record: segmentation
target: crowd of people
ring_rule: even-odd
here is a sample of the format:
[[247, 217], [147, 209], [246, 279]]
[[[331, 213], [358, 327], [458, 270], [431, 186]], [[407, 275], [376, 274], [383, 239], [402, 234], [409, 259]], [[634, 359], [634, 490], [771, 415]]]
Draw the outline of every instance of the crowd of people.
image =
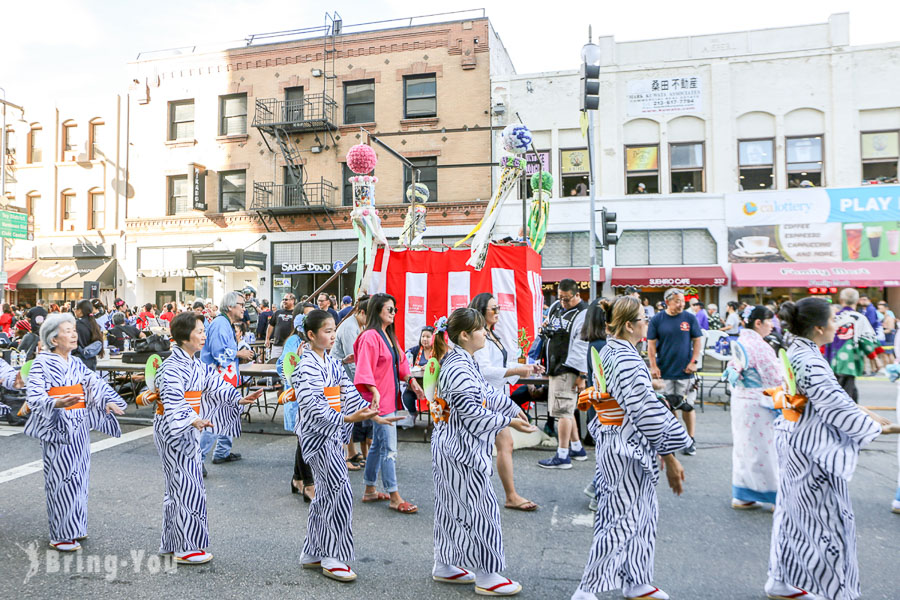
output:
[[[502, 308], [488, 292], [421, 331], [415, 347], [403, 349], [394, 331], [398, 302], [386, 293], [337, 300], [325, 293], [298, 300], [289, 293], [275, 310], [249, 289], [226, 293], [219, 307], [202, 301], [131, 310], [117, 299], [112, 309], [86, 299], [58, 312], [38, 305], [0, 322], [15, 329], [22, 320], [39, 339], [27, 378], [0, 360], [0, 385], [26, 389], [29, 414], [24, 433], [41, 440], [51, 547], [61, 552], [77, 551], [86, 535], [90, 429], [116, 437], [126, 403], [95, 370], [97, 357], [162, 329], [175, 345], [143, 396], [155, 409], [153, 428], [165, 482], [160, 550], [184, 565], [210, 562], [204, 463], [211, 451], [215, 465], [241, 459], [231, 446], [241, 431], [241, 412], [264, 392], [242, 395], [241, 364], [257, 359], [250, 340], [260, 340], [282, 381], [285, 428], [297, 435], [290, 489], [310, 504], [300, 566], [341, 582], [355, 581], [350, 472], [364, 470], [362, 503], [380, 503], [401, 514], [415, 514], [419, 507], [399, 492], [397, 427], [411, 426], [418, 412], [429, 411], [434, 425], [431, 441], [434, 485], [434, 581], [474, 585], [478, 594], [504, 596], [519, 594], [523, 586], [507, 577], [499, 503], [491, 483], [494, 448], [507, 509], [531, 512], [540, 506], [516, 492], [512, 462], [513, 430], [528, 434], [537, 430], [523, 406], [546, 394], [549, 430], [557, 434], [557, 452], [537, 464], [545, 469], [569, 469], [588, 458], [586, 443], [596, 445], [595, 466], [585, 489], [595, 513], [594, 538], [574, 600], [596, 599], [596, 593], [620, 588], [625, 598], [666, 600], [668, 595], [652, 583], [657, 512], [656, 486], [661, 470], [675, 495], [682, 493], [686, 471], [675, 454], [696, 455], [696, 382], [709, 330], [719, 329], [729, 336], [733, 447], [731, 506], [738, 510], [769, 508], [774, 514], [766, 594], [771, 598], [853, 599], [859, 596], [854, 524], [847, 486], [861, 447], [881, 434], [900, 432], [899, 426], [858, 405], [857, 377], [869, 371], [900, 372], [885, 356], [897, 319], [850, 288], [841, 291], [839, 308], [816, 296], [778, 306], [728, 303], [725, 319], [678, 288], [668, 289], [656, 310], [634, 289], [619, 297], [582, 301], [574, 281], [563, 280], [524, 365], [493, 331]], [[426, 395], [413, 369], [439, 368], [437, 390]], [[900, 513], [900, 479], [892, 510]], [[776, 356], [785, 349], [789, 366]], [[511, 390], [521, 377], [531, 382]], [[532, 383], [546, 373], [546, 385]]]

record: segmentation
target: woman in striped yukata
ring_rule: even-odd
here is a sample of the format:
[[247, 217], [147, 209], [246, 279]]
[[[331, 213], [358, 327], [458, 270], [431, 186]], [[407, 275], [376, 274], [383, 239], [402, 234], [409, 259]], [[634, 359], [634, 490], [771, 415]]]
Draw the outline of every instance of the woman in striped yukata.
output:
[[635, 347], [647, 334], [647, 319], [639, 300], [631, 295], [615, 299], [608, 319], [610, 336], [599, 354], [611, 398], [602, 398], [597, 390], [587, 390], [581, 396], [590, 398], [597, 413], [588, 426], [596, 442], [596, 461], [595, 484], [598, 506], [595, 516], [593, 543], [579, 588], [572, 596], [572, 600], [596, 600], [595, 592], [621, 588], [624, 597], [634, 600], [667, 600], [670, 596], [652, 585], [658, 505], [655, 487], [658, 481], [660, 457], [664, 465], [669, 485], [678, 496], [683, 492], [684, 470], [674, 455], [677, 450], [690, 446], [692, 440], [683, 427], [653, 390], [649, 370]]
[[44, 350], [34, 360], [27, 380], [27, 403], [31, 412], [24, 433], [41, 441], [51, 547], [64, 553], [81, 549], [80, 540], [87, 538], [87, 511], [90, 462], [90, 429], [96, 430], [113, 437], [120, 437], [121, 431], [115, 416], [123, 414], [127, 405], [112, 388], [71, 353], [79, 346], [75, 318], [69, 313], [48, 316], [41, 327], [40, 336]]
[[432, 410], [436, 420], [432, 438], [432, 449], [435, 495], [434, 553], [435, 559], [432, 575], [435, 581], [462, 584], [475, 583], [475, 592], [481, 595], [508, 596], [517, 594], [523, 589], [520, 584], [499, 574], [506, 569], [498, 502], [491, 482], [492, 468], [492, 449], [497, 433], [508, 426], [525, 433], [536, 431], [535, 427], [522, 418], [521, 409], [504, 394], [488, 384], [479, 370], [474, 354], [486, 344], [485, 319], [477, 309], [463, 308], [452, 312], [447, 327], [450, 340], [457, 346], [443, 360], [439, 377], [440, 407]]
[[192, 311], [178, 314], [170, 323], [170, 332], [176, 344], [171, 354], [162, 364], [156, 378], [159, 396], [154, 423], [154, 438], [162, 464], [165, 483], [165, 493], [163, 501], [163, 522], [160, 553], [174, 553], [175, 561], [181, 564], [202, 564], [210, 561], [214, 555], [204, 550], [209, 544], [205, 485], [203, 478], [200, 451], [200, 433], [207, 428], [212, 428], [216, 433], [236, 437], [241, 434], [240, 417], [242, 405], [253, 403], [261, 394], [261, 390], [242, 398], [239, 390], [225, 380], [213, 365], [205, 364], [195, 357], [205, 343], [205, 317]]
[[809, 598], [813, 594], [828, 600], [853, 600], [860, 596], [856, 547], [856, 532], [848, 485], [856, 467], [860, 447], [869, 443], [881, 433], [897, 433], [899, 427], [855, 404], [839, 383], [819, 348], [833, 341], [837, 329], [830, 304], [822, 298], [808, 297], [796, 303], [786, 302], [779, 314], [782, 324], [795, 336], [788, 351], [791, 367], [796, 379], [798, 397], [792, 404], [806, 401], [802, 411], [785, 411], [775, 422], [780, 479], [772, 530], [768, 578], [764, 589], [769, 599]]
[[403, 417], [379, 418], [377, 405], [371, 405], [362, 399], [340, 361], [329, 354], [335, 340], [336, 328], [333, 315], [317, 308], [308, 314], [303, 322], [304, 342], [309, 345], [292, 377], [292, 384], [297, 396], [299, 415], [296, 430], [304, 458], [312, 470], [317, 492], [310, 506], [301, 564], [304, 569], [320, 569], [323, 575], [341, 582], [351, 582], [358, 577], [347, 563], [355, 559], [352, 528], [352, 494], [345, 458], [344, 445], [349, 441], [353, 423], [371, 419], [384, 424], [395, 422]]

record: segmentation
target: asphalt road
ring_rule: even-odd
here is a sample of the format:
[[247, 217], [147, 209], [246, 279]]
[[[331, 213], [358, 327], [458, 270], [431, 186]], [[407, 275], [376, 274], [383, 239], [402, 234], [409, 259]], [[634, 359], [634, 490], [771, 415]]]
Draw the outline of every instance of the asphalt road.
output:
[[[62, 556], [47, 548], [47, 527], [42, 475], [39, 471], [11, 479], [8, 470], [40, 460], [39, 442], [0, 427], [0, 598], [126, 597], [309, 598], [421, 599], [474, 597], [473, 589], [431, 582], [433, 497], [429, 448], [421, 442], [401, 442], [398, 471], [402, 495], [421, 507], [417, 515], [394, 514], [383, 504], [354, 504], [358, 581], [349, 585], [335, 582], [297, 566], [306, 525], [307, 506], [288, 490], [296, 441], [286, 435], [246, 434], [234, 446], [246, 459], [226, 465], [209, 465], [208, 492], [212, 563], [169, 571], [156, 554], [160, 534], [163, 481], [152, 434], [132, 424], [123, 428], [136, 438], [92, 454], [89, 531], [80, 559], [66, 565]], [[698, 418], [698, 455], [682, 459], [687, 475], [685, 495], [676, 498], [663, 485], [659, 488], [660, 510], [655, 582], [675, 599], [745, 600], [763, 598], [772, 514], [763, 511], [741, 512], [730, 509], [730, 413], [709, 405]], [[536, 513], [501, 512], [509, 576], [523, 583], [521, 598], [567, 600], [577, 586], [591, 542], [592, 514], [581, 491], [592, 475], [594, 457], [565, 472], [538, 469], [536, 461], [549, 455], [548, 450], [517, 450], [514, 456], [519, 493], [542, 505]], [[858, 529], [863, 599], [899, 599], [900, 516], [889, 512], [897, 481], [896, 437], [881, 438], [863, 451], [851, 488]], [[885, 382], [862, 382], [864, 404], [894, 406], [897, 389]], [[362, 494], [362, 472], [350, 473], [356, 498]], [[617, 590], [599, 596], [607, 600], [621, 597]], [[34, 570], [26, 548], [36, 559]], [[495, 475], [495, 488], [503, 494]]]

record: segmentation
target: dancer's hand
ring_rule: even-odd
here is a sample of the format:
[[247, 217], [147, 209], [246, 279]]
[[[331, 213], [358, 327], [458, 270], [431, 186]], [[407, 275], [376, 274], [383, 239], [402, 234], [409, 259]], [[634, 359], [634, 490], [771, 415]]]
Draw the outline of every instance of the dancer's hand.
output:
[[666, 474], [668, 483], [674, 494], [679, 495], [683, 494], [683, 482], [685, 478], [684, 468], [673, 454], [662, 456], [663, 468]]
[[527, 421], [517, 418], [513, 418], [510, 422], [509, 426], [518, 431], [525, 433], [529, 433], [537, 431], [537, 427]]
[[892, 423], [887, 424], [889, 425], [882, 425], [882, 435], [891, 434], [900, 434], [900, 424]]
[[420, 400], [426, 398], [423, 390], [418, 382], [414, 377], [410, 377], [408, 384], [409, 388], [415, 393], [416, 398]]
[[380, 399], [380, 394], [378, 390], [374, 386], [370, 386], [372, 390], [373, 396], [371, 401], [370, 406], [376, 410], [376, 414], [379, 409]]
[[25, 384], [22, 378], [21, 371], [17, 373], [15, 381], [13, 387], [16, 389], [22, 389], [25, 385]]
[[65, 394], [58, 397], [57, 398], [54, 403], [54, 408], [59, 408], [63, 409], [74, 406], [76, 404], [82, 401], [83, 399], [81, 395], [71, 394]]
[[254, 403], [262, 394], [264, 390], [260, 389], [244, 397], [239, 401], [239, 405], [246, 405]]
[[360, 422], [377, 417], [378, 415], [378, 410], [370, 405], [350, 414], [345, 414], [343, 420], [348, 423], [355, 423]]
[[112, 402], [106, 403], [106, 410], [107, 414], [111, 412], [116, 415], [123, 415], [125, 411], [116, 404]]
[[192, 426], [201, 431], [206, 428], [212, 428], [213, 426], [212, 422], [208, 420], [202, 419], [198, 419], [191, 423]]

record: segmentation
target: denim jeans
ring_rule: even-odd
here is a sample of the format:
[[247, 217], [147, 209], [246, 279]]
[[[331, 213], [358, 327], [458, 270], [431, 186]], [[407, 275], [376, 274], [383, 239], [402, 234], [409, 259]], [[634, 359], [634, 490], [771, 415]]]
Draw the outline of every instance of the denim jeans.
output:
[[[373, 421], [374, 429], [373, 441], [369, 451], [364, 473], [364, 482], [366, 486], [376, 486], [378, 473], [380, 469], [384, 491], [390, 493], [398, 491], [396, 475], [397, 436], [396, 424], [392, 423], [385, 426]], [[395, 416], [396, 412], [381, 416], [385, 418]]]
[[215, 443], [214, 459], [221, 459], [226, 457], [230, 454], [232, 446], [232, 441], [231, 437], [223, 435], [215, 434], [206, 429], [202, 433], [200, 439], [201, 461], [203, 463]]

